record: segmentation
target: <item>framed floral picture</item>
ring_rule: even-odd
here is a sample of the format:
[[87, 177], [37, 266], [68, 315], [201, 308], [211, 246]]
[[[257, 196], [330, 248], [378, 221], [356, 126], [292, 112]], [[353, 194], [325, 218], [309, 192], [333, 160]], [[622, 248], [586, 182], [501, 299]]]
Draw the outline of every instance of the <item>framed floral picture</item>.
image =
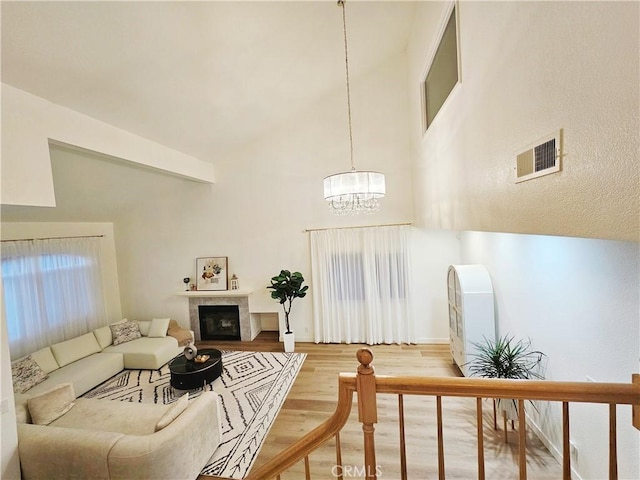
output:
[[228, 290], [228, 257], [202, 257], [196, 259], [196, 284], [197, 290], [208, 290], [212, 291], [219, 290]]

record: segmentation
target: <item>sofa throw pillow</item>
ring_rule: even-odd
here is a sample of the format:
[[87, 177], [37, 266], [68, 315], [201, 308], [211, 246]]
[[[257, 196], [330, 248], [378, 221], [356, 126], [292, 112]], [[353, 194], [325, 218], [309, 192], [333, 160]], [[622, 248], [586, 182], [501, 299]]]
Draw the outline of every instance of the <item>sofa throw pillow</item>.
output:
[[151, 323], [151, 321], [140, 321], [136, 322], [138, 323], [142, 336], [148, 336]]
[[104, 349], [112, 344], [112, 335], [111, 330], [109, 325], [98, 328], [93, 331], [95, 337], [101, 349]]
[[166, 411], [158, 421], [155, 427], [155, 433], [167, 426], [173, 421], [187, 408], [189, 395], [187, 391], [179, 400], [178, 400], [172, 404], [170, 408]]
[[124, 322], [110, 325], [111, 330], [113, 339], [113, 346], [131, 341], [141, 337], [141, 333], [137, 322], [131, 321]]
[[103, 349], [113, 344], [113, 337], [110, 326], [124, 323], [130, 321], [126, 318], [124, 318], [119, 321], [105, 326], [98, 329], [94, 330], [94, 334], [102, 350]]
[[58, 343], [51, 345], [51, 350], [56, 361], [61, 368], [76, 361], [89, 356], [95, 353], [99, 353], [101, 349], [92, 331], [83, 335]]
[[12, 372], [12, 378], [14, 391], [18, 393], [24, 393], [36, 385], [47, 379], [48, 377], [30, 354], [27, 357], [13, 362], [11, 366]]
[[169, 324], [170, 320], [169, 318], [163, 319], [157, 319], [152, 319], [148, 334], [148, 337], [166, 337]]
[[38, 364], [45, 374], [48, 374], [53, 371], [59, 368], [58, 364], [54, 357], [50, 347], [46, 347], [31, 354], [32, 359]]
[[28, 408], [33, 424], [40, 425], [48, 425], [66, 413], [73, 407], [75, 399], [75, 395], [73, 387], [71, 383], [63, 383], [49, 390], [28, 399]]

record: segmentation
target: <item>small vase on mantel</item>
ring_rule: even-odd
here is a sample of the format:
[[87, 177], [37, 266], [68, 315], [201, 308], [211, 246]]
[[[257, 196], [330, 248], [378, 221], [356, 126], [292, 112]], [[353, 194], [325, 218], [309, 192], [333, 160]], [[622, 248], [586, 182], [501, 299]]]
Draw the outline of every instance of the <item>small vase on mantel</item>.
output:
[[291, 353], [295, 351], [295, 343], [294, 332], [286, 332], [283, 334], [284, 338], [284, 351], [287, 353]]

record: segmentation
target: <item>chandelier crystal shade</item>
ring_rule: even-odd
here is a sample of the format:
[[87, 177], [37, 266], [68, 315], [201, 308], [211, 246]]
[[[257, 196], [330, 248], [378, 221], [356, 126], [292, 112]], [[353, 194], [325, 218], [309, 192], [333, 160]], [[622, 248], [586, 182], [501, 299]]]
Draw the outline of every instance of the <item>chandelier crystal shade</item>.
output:
[[324, 179], [324, 199], [329, 202], [330, 208], [337, 214], [343, 214], [365, 212], [374, 212], [380, 209], [378, 199], [384, 197], [385, 193], [385, 176], [381, 173], [369, 171], [358, 171], [354, 169], [352, 171], [340, 173], [329, 176]]
[[386, 191], [384, 174], [371, 171], [359, 171], [355, 169], [353, 158], [353, 144], [349, 73], [348, 52], [345, 8], [344, 0], [339, 0], [338, 4], [342, 9], [344, 40], [348, 120], [351, 167], [351, 171], [339, 173], [326, 177], [323, 182], [324, 190], [324, 198], [333, 212], [338, 215], [366, 213], [372, 213], [380, 209], [378, 199], [385, 196]]

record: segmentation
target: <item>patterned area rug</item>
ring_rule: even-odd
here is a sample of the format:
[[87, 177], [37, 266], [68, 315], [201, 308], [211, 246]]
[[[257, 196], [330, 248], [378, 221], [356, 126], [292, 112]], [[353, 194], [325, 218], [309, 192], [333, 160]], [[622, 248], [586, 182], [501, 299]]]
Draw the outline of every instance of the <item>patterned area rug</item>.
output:
[[[265, 438], [277, 415], [305, 359], [307, 354], [259, 352], [223, 351], [223, 371], [221, 377], [205, 388], [221, 395], [223, 430], [222, 443], [202, 471], [202, 475], [212, 475], [238, 479], [244, 478], [256, 458]], [[182, 392], [174, 390], [169, 384], [170, 376], [168, 365], [158, 370], [125, 370], [84, 395], [85, 398], [96, 398], [145, 403], [158, 403], [169, 404], [177, 400]], [[199, 396], [203, 388], [189, 391], [190, 400]]]

